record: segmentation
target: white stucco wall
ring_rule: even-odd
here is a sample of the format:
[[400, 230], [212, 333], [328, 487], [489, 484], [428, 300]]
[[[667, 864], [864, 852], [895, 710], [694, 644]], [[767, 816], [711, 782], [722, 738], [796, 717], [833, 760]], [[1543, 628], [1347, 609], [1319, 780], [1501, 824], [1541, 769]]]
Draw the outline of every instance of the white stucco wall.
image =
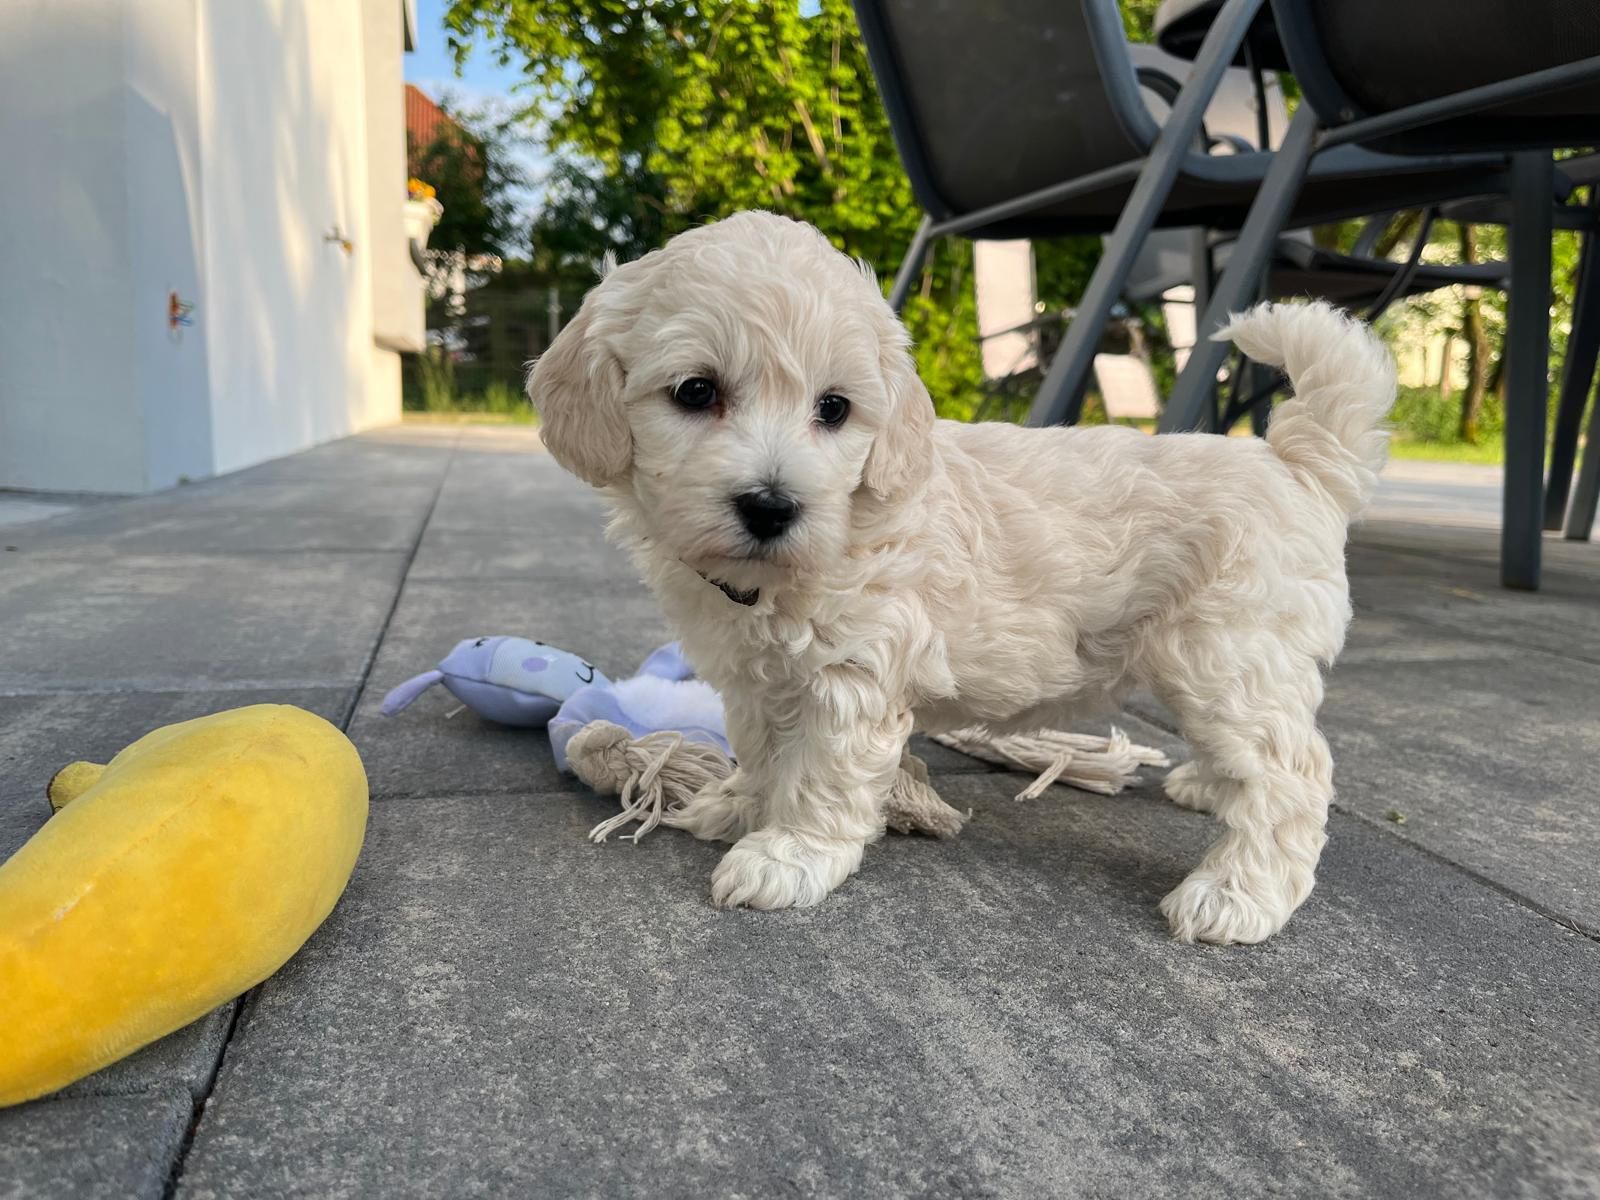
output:
[[[373, 267], [405, 253], [404, 232], [375, 229], [368, 122], [382, 128], [384, 170], [404, 178], [400, 0], [6, 0], [0, 7], [0, 137], [9, 167], [0, 207], [0, 488], [139, 492], [242, 467], [399, 417], [395, 355], [375, 348], [375, 296], [396, 327], [405, 320], [404, 302], [386, 294], [395, 273]], [[193, 327], [174, 335], [167, 327], [167, 297], [172, 291], [196, 306]], [[393, 78], [393, 110], [369, 110], [368, 89]], [[324, 239], [334, 227], [353, 243], [351, 254]], [[384, 58], [369, 82], [369, 55]]]
[[214, 473], [214, 403], [204, 325], [173, 331], [168, 324], [169, 298], [173, 292], [203, 315], [206, 251], [201, 214], [205, 198], [197, 88], [199, 65], [197, 31], [203, 0], [143, 0], [125, 8], [123, 43], [124, 148], [126, 166], [127, 238], [124, 251], [130, 268], [132, 306], [126, 317], [132, 336], [132, 380], [141, 417], [144, 476], [141, 490], [155, 490]]
[[[371, 324], [370, 262], [361, 8], [351, 1], [251, 0], [247, 3], [205, 4], [200, 33], [200, 97], [202, 157], [208, 185], [204, 205], [208, 346], [212, 360], [214, 455], [218, 472], [235, 469], [348, 433], [365, 419]], [[352, 242], [351, 253], [327, 238], [335, 229]]]
[[[0, 7], [0, 144], [6, 148], [7, 180], [0, 192], [0, 262], [5, 263], [0, 303], [0, 486], [88, 489], [103, 481], [121, 491], [143, 487], [142, 423], [137, 406], [122, 398], [132, 351], [132, 282], [126, 252], [129, 219], [122, 88], [122, 7], [116, 0], [87, 0], [65, 15], [48, 0], [18, 0]], [[54, 447], [72, 441], [71, 457], [53, 463]]]
[[371, 207], [373, 320], [375, 342], [389, 350], [419, 351], [426, 344], [422, 298], [423, 281], [410, 256], [404, 218], [405, 190], [407, 175], [403, 57], [396, 49], [405, 43], [405, 15], [402, 5], [391, 0], [363, 0], [367, 125], [368, 188]]

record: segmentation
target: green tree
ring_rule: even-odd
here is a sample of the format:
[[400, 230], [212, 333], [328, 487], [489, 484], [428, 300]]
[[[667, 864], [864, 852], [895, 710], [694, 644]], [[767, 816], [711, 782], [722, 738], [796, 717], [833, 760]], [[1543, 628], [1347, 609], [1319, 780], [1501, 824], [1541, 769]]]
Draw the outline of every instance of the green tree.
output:
[[666, 237], [667, 215], [663, 199], [663, 181], [637, 162], [614, 173], [572, 160], [557, 160], [545, 182], [542, 202], [530, 233], [533, 263], [552, 277], [585, 286], [592, 283], [605, 254], [614, 254], [619, 261], [630, 261], [659, 246]]
[[548, 147], [570, 163], [624, 179], [649, 179], [666, 235], [741, 208], [761, 207], [811, 219], [843, 248], [883, 266], [896, 263], [919, 219], [899, 164], [847, 0], [822, 0], [814, 15], [802, 16], [798, 4], [748, 3], [706, 5], [685, 0], [454, 0], [445, 16], [461, 55], [473, 41], [487, 40], [504, 59], [525, 61], [532, 111], [544, 120]]
[[[535, 265], [565, 283], [587, 282], [604, 251], [634, 256], [684, 229], [742, 208], [760, 207], [810, 220], [846, 252], [867, 259], [886, 277], [895, 270], [921, 215], [894, 147], [848, 0], [728, 0], [450, 0], [445, 20], [458, 60], [476, 48], [525, 67], [527, 115], [539, 124], [555, 164], [532, 238]], [[968, 244], [952, 239], [935, 247], [905, 311], [923, 376], [945, 415], [969, 416], [984, 404]], [[1390, 330], [1449, 325], [1471, 350], [1473, 367], [1465, 387], [1453, 392], [1450, 378], [1416, 398], [1418, 427], [1442, 438], [1496, 433], [1504, 303], [1496, 291], [1475, 299], [1457, 291], [1398, 305]], [[1035, 244], [1040, 302], [1048, 309], [1066, 308], [1078, 300], [1101, 252], [1094, 237]], [[1436, 222], [1428, 256], [1446, 261], [1504, 254], [1502, 231], [1479, 225], [1465, 242], [1448, 222]], [[1151, 40], [1157, 0], [1120, 0], [1125, 29], [1136, 40]], [[1558, 283], [1554, 293], [1553, 350], [1559, 355], [1570, 318], [1570, 288]], [[1403, 256], [1417, 227], [1417, 215], [1405, 214], [1390, 228], [1382, 250]], [[1317, 232], [1323, 245], [1348, 246], [1360, 224], [1349, 222]], [[1569, 235], [1557, 244], [1558, 280], [1564, 280], [1575, 244]], [[1165, 340], [1157, 311], [1141, 315], [1158, 349]], [[1156, 354], [1158, 383], [1170, 383], [1171, 355]]]
[[527, 235], [518, 220], [515, 192], [526, 183], [510, 151], [519, 122], [482, 115], [452, 112], [443, 104], [457, 127], [447, 127], [426, 146], [407, 146], [411, 173], [433, 187], [444, 211], [428, 242], [432, 249], [503, 255], [514, 252]]
[[[743, 208], [762, 208], [810, 220], [844, 251], [867, 260], [885, 275], [895, 271], [920, 217], [888, 128], [848, 0], [822, 0], [805, 16], [797, 4], [757, 3], [701, 4], [685, 0], [454, 0], [445, 17], [458, 56], [486, 43], [503, 61], [525, 63], [530, 115], [544, 126], [546, 145], [556, 158], [546, 205], [533, 230], [535, 260], [588, 269], [607, 248], [625, 258], [684, 229]], [[970, 410], [980, 377], [970, 279], [970, 246], [952, 241], [934, 253], [908, 317], [930, 388], [954, 416]]]

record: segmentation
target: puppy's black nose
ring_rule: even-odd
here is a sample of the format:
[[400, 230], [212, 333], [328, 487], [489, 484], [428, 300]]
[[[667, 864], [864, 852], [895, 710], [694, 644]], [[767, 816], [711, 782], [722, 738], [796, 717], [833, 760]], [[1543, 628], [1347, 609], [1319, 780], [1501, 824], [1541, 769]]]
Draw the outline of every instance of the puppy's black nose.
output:
[[761, 541], [768, 541], [781, 536], [800, 514], [800, 504], [786, 495], [769, 487], [735, 496], [732, 501], [745, 527], [753, 537]]

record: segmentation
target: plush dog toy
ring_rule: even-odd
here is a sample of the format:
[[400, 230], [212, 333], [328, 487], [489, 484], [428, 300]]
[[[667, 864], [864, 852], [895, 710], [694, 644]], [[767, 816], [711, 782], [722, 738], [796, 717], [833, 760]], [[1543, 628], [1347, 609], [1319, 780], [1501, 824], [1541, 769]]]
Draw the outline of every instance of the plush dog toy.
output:
[[202, 1016], [275, 973], [323, 921], [343, 891], [363, 842], [368, 802], [367, 780], [357, 751], [339, 730], [317, 715], [289, 706], [258, 704], [158, 729], [126, 747], [106, 765], [75, 763], [58, 773], [47, 789], [54, 815], [0, 870], [0, 1106], [18, 1103], [61, 1088]]
[[386, 694], [381, 707], [383, 715], [396, 716], [432, 685], [440, 683], [464, 704], [486, 718], [502, 724], [523, 727], [544, 727], [573, 693], [593, 683], [607, 684], [605, 676], [584, 659], [537, 641], [507, 636], [469, 638], [462, 641], [436, 667], [401, 684]]
[[[734, 770], [720, 696], [707, 684], [695, 678], [677, 643], [661, 646], [649, 656], [634, 677], [613, 683], [579, 657], [517, 637], [464, 639], [436, 670], [416, 677], [391, 691], [381, 706], [386, 716], [398, 713], [428, 687], [440, 681], [469, 708], [496, 722], [527, 726], [546, 725], [557, 768], [574, 773], [596, 791], [620, 796], [621, 811], [591, 830], [593, 840], [602, 841], [627, 824], [638, 821], [638, 828], [627, 836], [636, 841], [660, 824], [673, 825], [674, 810], [708, 784], [727, 778]], [[1141, 765], [1169, 765], [1161, 752], [1135, 744], [1115, 729], [1109, 737], [1053, 732], [1029, 736], [998, 736], [972, 729], [934, 736], [941, 743], [987, 761], [1036, 773], [1038, 777], [1017, 799], [1033, 799], [1056, 781], [1087, 790], [1113, 795], [1133, 779]], [[943, 802], [930, 785], [925, 765], [907, 752], [884, 804], [885, 825], [900, 832], [952, 837], [969, 817]]]

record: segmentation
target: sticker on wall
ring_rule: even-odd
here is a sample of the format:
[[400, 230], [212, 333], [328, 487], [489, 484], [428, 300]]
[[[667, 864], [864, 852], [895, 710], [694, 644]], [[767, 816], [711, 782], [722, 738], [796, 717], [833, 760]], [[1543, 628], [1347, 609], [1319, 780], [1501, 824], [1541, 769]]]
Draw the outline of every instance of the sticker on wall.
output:
[[176, 342], [182, 340], [182, 331], [193, 326], [195, 322], [194, 313], [196, 304], [184, 301], [175, 289], [169, 292], [167, 307], [167, 323], [170, 338]]

